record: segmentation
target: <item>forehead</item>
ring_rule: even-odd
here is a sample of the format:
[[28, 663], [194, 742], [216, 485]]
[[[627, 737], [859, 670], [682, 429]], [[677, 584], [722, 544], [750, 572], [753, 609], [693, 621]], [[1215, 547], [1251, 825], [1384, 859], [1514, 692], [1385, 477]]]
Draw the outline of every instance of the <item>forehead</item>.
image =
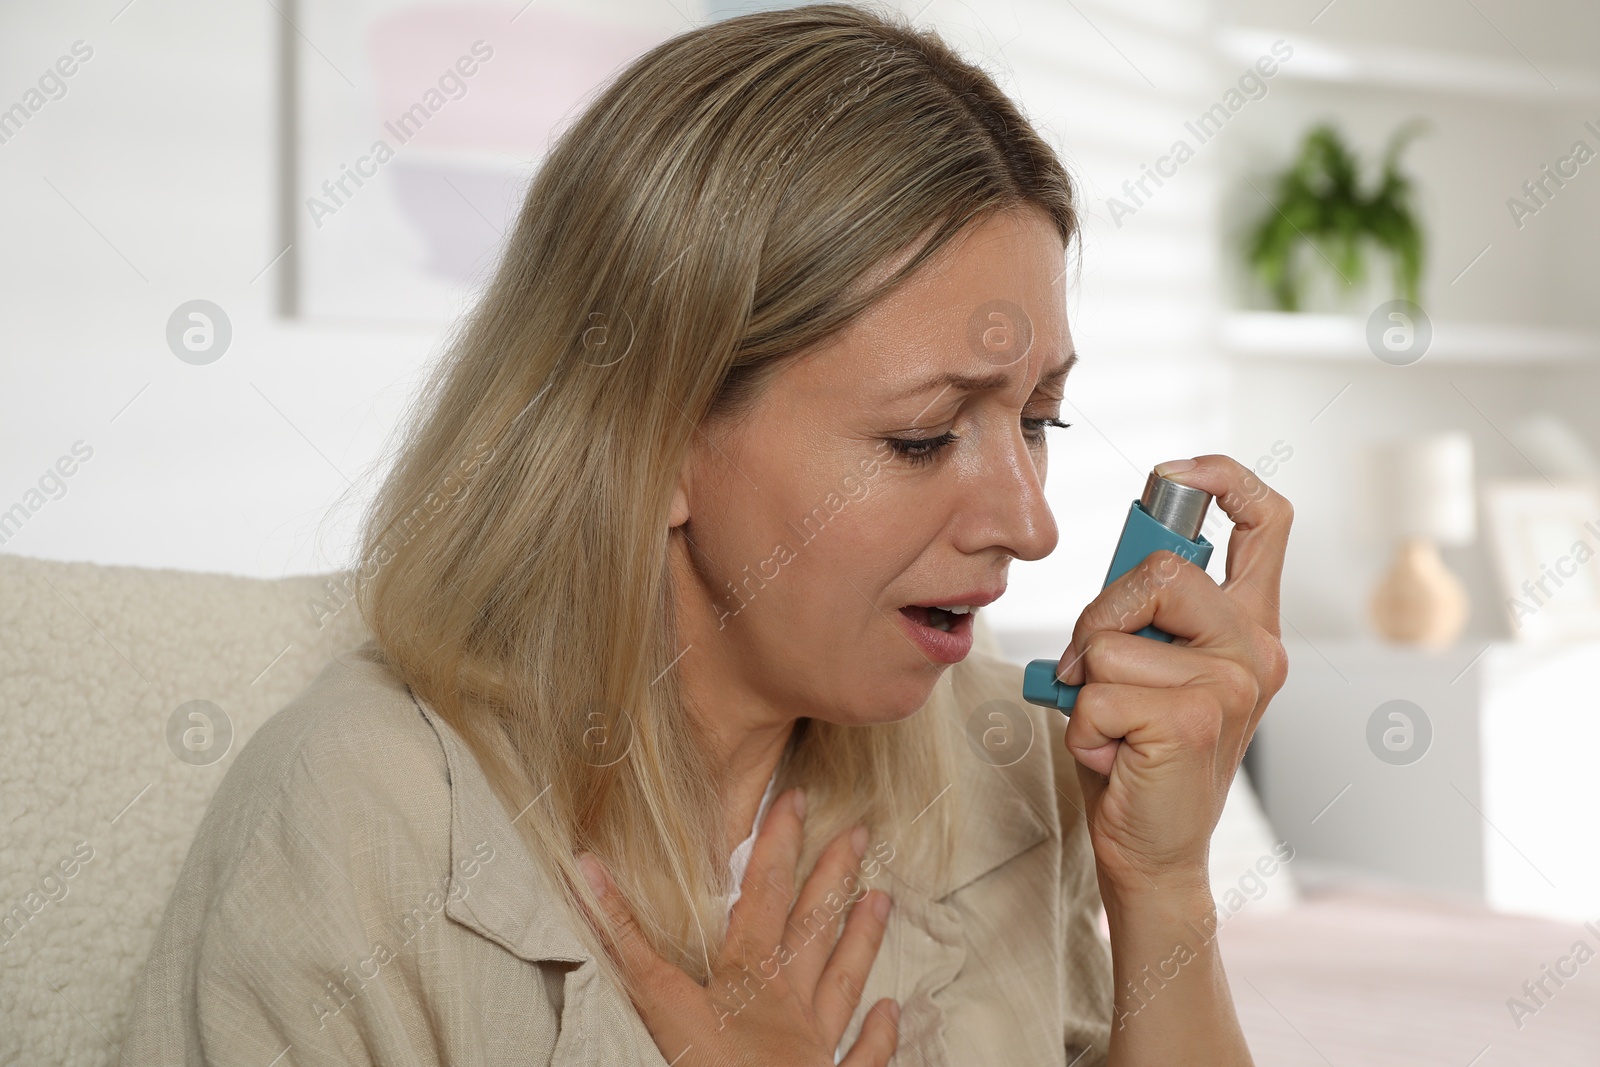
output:
[[[1065, 253], [1055, 227], [1042, 209], [1031, 206], [987, 217], [959, 234], [892, 292], [867, 309], [817, 353], [797, 366], [797, 385], [810, 393], [850, 381], [884, 400], [929, 374], [1006, 375], [1017, 385], [1036, 380], [1042, 369], [1056, 366], [1072, 349], [1065, 313]], [[909, 250], [874, 268], [865, 283], [871, 285], [892, 275], [915, 251]]]

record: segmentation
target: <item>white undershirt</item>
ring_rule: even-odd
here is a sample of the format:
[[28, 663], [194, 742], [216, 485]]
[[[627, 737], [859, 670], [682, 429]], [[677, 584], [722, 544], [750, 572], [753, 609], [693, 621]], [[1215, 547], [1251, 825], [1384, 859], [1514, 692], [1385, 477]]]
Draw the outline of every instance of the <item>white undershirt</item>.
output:
[[752, 828], [746, 839], [736, 846], [730, 857], [731, 893], [725, 896], [727, 907], [730, 911], [741, 894], [743, 877], [749, 861], [759, 829], [771, 802], [777, 778], [776, 768], [759, 805]]

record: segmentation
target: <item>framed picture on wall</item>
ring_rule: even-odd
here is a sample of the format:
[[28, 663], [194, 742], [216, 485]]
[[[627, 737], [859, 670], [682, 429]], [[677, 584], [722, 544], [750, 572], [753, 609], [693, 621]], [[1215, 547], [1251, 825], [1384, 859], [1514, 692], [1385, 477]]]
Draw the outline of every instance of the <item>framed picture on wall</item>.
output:
[[1485, 483], [1483, 500], [1505, 612], [1514, 638], [1527, 641], [1548, 641], [1600, 636], [1600, 486], [1588, 481], [1501, 480]]
[[[287, 317], [438, 326], [465, 310], [492, 270], [527, 187], [553, 140], [602, 86], [632, 59], [691, 25], [670, 0], [284, 0], [280, 29], [279, 228], [279, 312]], [[692, 5], [686, 17], [706, 17]]]

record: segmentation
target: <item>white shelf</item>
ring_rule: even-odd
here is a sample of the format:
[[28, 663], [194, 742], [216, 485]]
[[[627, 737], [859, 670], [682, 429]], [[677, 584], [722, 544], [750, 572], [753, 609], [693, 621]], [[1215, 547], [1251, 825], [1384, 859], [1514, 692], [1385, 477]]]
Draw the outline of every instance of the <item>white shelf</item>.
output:
[[1279, 68], [1290, 79], [1426, 91], [1565, 107], [1600, 97], [1600, 78], [1572, 66], [1541, 59], [1534, 61], [1493, 58], [1473, 54], [1393, 46], [1359, 45], [1307, 38], [1303, 32], [1288, 33], [1253, 27], [1235, 27], [1218, 34], [1218, 49], [1229, 58], [1252, 64], [1258, 56], [1269, 55], [1274, 40], [1293, 41], [1294, 55]]
[[[1233, 356], [1292, 359], [1328, 359], [1378, 362], [1366, 341], [1366, 321], [1357, 317], [1325, 314], [1266, 312], [1234, 312], [1223, 315], [1219, 328], [1221, 349]], [[1434, 322], [1432, 342], [1417, 366], [1433, 363], [1508, 365], [1592, 363], [1600, 366], [1600, 334], [1497, 323]]]

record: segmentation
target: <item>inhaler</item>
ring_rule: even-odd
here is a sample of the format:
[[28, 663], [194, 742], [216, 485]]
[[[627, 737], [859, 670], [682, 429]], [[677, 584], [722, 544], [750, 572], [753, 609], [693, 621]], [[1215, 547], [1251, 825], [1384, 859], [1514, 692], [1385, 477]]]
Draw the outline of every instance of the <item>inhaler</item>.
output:
[[[1214, 546], [1199, 534], [1212, 494], [1162, 477], [1153, 471], [1148, 476], [1141, 498], [1132, 502], [1102, 589], [1143, 562], [1148, 555], [1159, 550], [1169, 550], [1205, 569]], [[1023, 683], [1023, 698], [1030, 703], [1056, 708], [1069, 716], [1082, 685], [1069, 685], [1055, 678], [1059, 659], [1036, 659], [1026, 666]], [[1135, 632], [1140, 636], [1170, 643], [1174, 637], [1150, 624]]]

